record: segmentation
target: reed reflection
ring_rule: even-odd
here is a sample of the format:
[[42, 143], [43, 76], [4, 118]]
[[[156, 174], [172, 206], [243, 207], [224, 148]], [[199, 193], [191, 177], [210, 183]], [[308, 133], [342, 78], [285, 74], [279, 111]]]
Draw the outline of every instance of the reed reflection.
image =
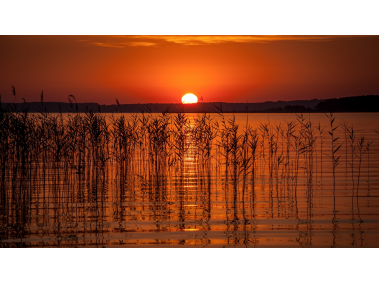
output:
[[19, 112], [1, 108], [0, 117], [1, 174], [0, 191], [0, 247], [93, 247], [148, 245], [156, 246], [243, 247], [297, 246], [306, 247], [317, 246], [330, 247], [365, 246], [376, 247], [379, 227], [378, 194], [379, 190], [378, 167], [379, 145], [378, 136], [373, 129], [358, 131], [350, 123], [330, 114], [319, 121], [314, 121], [305, 115], [284, 115], [285, 121], [256, 121], [254, 114], [225, 115], [220, 107], [220, 115], [176, 113], [155, 115], [148, 112], [127, 116], [119, 114], [106, 115], [89, 111], [84, 114], [73, 112], [69, 114], [49, 114], [42, 110], [40, 114], [29, 114], [26, 109]]

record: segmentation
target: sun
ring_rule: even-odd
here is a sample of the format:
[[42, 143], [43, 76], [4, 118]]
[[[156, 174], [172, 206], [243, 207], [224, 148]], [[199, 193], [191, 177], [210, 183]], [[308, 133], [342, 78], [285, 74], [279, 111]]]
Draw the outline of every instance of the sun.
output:
[[182, 103], [185, 104], [190, 104], [197, 103], [198, 101], [198, 100], [197, 96], [192, 93], [189, 93], [185, 94], [182, 98]]

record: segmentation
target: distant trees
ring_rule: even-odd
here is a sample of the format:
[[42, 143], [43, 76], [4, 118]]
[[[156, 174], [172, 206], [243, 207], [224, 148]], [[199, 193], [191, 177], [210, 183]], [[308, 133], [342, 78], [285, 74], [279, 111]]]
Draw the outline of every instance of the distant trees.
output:
[[319, 102], [314, 109], [318, 112], [324, 112], [328, 113], [333, 112], [379, 112], [379, 95], [367, 95], [365, 96], [346, 97], [337, 99], [329, 99]]

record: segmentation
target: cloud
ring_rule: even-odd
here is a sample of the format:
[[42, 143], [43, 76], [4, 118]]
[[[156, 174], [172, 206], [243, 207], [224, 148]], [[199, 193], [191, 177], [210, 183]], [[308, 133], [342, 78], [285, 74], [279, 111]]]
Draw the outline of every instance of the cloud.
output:
[[112, 42], [93, 42], [93, 44], [104, 47], [124, 48], [128, 46], [135, 47], [145, 47], [163, 44], [197, 45], [223, 44], [226, 43], [264, 43], [276, 41], [329, 41], [339, 39], [344, 39], [357, 37], [358, 36], [312, 35], [131, 35], [129, 36], [107, 36], [101, 37], [104, 41], [113, 40]]
[[93, 42], [92, 44], [103, 47], [109, 47], [118, 48], [122, 48], [125, 47], [117, 43], [107, 43], [97, 42]]
[[151, 46], [156, 45], [156, 43], [150, 42], [128, 42], [130, 43], [125, 43], [126, 45], [133, 46]]
[[127, 46], [137, 47], [144, 46], [144, 47], [156, 45], [156, 43], [150, 42], [129, 42], [111, 43], [95, 42], [91, 43], [93, 44], [104, 47], [122, 48], [124, 48]]
[[209, 35], [211, 36], [205, 35], [186, 35], [182, 36], [135, 36], [135, 38], [140, 38], [146, 40], [163, 40], [168, 42], [187, 45], [210, 44], [235, 43], [254, 43], [252, 42], [262, 43], [276, 41], [328, 41], [344, 37], [344, 38], [353, 36], [345, 36], [323, 35], [268, 35]]

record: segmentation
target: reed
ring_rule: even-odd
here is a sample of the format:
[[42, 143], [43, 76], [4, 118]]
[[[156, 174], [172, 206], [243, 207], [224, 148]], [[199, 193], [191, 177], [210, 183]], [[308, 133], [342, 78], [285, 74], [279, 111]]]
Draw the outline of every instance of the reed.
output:
[[[295, 120], [278, 124], [268, 122], [252, 123], [247, 116], [246, 127], [241, 127], [236, 121], [236, 116], [223, 113], [221, 105], [216, 107], [219, 111], [219, 119], [214, 119], [208, 114], [200, 114], [194, 117], [183, 113], [154, 115], [148, 111], [127, 116], [117, 113], [109, 115], [90, 110], [80, 113], [74, 96], [69, 95], [71, 113], [48, 113], [44, 107], [43, 95], [41, 91], [41, 113], [29, 113], [25, 107], [2, 107], [0, 98], [0, 195], [2, 238], [9, 238], [11, 230], [22, 237], [32, 212], [38, 214], [38, 221], [48, 222], [49, 205], [53, 205], [55, 223], [60, 223], [69, 217], [86, 221], [97, 220], [93, 233], [104, 233], [108, 200], [114, 198], [114, 218], [121, 222], [125, 220], [128, 213], [137, 213], [131, 204], [139, 201], [143, 207], [151, 206], [154, 212], [150, 219], [161, 221], [174, 218], [169, 208], [175, 203], [179, 208], [179, 228], [185, 230], [185, 222], [189, 211], [185, 204], [190, 200], [199, 201], [204, 216], [203, 229], [211, 229], [205, 223], [211, 220], [215, 201], [225, 208], [228, 228], [238, 231], [241, 218], [245, 234], [244, 243], [248, 244], [247, 224], [258, 218], [291, 217], [296, 216], [300, 223], [307, 223], [309, 231], [313, 215], [314, 180], [318, 178], [318, 171], [320, 167], [321, 184], [325, 162], [331, 163], [333, 188], [333, 213], [336, 220], [336, 195], [341, 143], [334, 113], [326, 114], [330, 127], [330, 139], [326, 139], [323, 127], [302, 114], [295, 115]], [[367, 159], [368, 180], [373, 159], [370, 155], [371, 143], [364, 137], [357, 138], [355, 130], [344, 121], [339, 127], [344, 131], [346, 171], [350, 170], [353, 189], [352, 196], [359, 210], [359, 198], [362, 194], [362, 169]], [[57, 233], [64, 236], [72, 227], [63, 228], [57, 224]], [[306, 199], [307, 207], [298, 206], [299, 198]], [[330, 159], [322, 159], [326, 149]], [[16, 100], [16, 91], [12, 86], [12, 92]], [[268, 207], [266, 216], [261, 213]], [[354, 215], [354, 203], [351, 211]]]
[[340, 156], [337, 154], [339, 149], [341, 148], [342, 144], [337, 143], [339, 139], [339, 137], [335, 137], [335, 131], [337, 130], [338, 126], [334, 126], [335, 118], [332, 112], [328, 115], [327, 113], [326, 115], [329, 120], [330, 125], [330, 129], [329, 133], [331, 137], [331, 153], [330, 157], [332, 162], [333, 182], [333, 191], [334, 207], [333, 212], [335, 216], [336, 210], [336, 198], [335, 194], [336, 186], [336, 181], [335, 183], [336, 178], [335, 173], [336, 175], [336, 169], [339, 163]]

